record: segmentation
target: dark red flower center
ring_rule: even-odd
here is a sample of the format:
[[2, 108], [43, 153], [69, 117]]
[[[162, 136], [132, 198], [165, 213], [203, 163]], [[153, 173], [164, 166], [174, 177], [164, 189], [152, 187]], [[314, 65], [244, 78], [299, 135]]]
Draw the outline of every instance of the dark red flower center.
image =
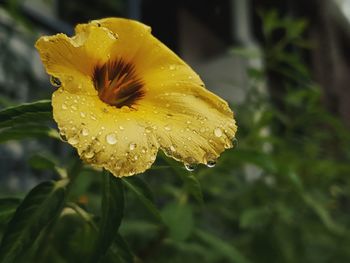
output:
[[136, 75], [134, 64], [125, 62], [123, 59], [118, 59], [109, 61], [102, 65], [95, 66], [93, 74], [93, 80], [95, 88], [98, 92], [99, 98], [104, 102], [115, 107], [120, 108], [124, 106], [132, 107], [136, 102], [144, 96], [143, 83], [141, 79]]

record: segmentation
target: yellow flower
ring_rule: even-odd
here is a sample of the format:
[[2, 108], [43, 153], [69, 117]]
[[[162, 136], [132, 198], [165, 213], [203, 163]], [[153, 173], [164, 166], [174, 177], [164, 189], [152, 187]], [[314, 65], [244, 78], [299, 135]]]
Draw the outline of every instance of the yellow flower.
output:
[[189, 167], [200, 163], [212, 166], [225, 148], [231, 148], [236, 130], [233, 114], [226, 102], [204, 88], [204, 84], [196, 73], [182, 60], [152, 35], [149, 27], [139, 22], [118, 18], [107, 18], [76, 26], [76, 36], [70, 38], [63, 34], [42, 37], [37, 41], [36, 45], [47, 72], [54, 77], [54, 83], [59, 86], [52, 96], [53, 114], [61, 134], [65, 136], [70, 144], [76, 148], [81, 158], [92, 165], [105, 168], [118, 177], [131, 175], [142, 172], [149, 168], [155, 160], [158, 150], [162, 149], [166, 155], [183, 162]]

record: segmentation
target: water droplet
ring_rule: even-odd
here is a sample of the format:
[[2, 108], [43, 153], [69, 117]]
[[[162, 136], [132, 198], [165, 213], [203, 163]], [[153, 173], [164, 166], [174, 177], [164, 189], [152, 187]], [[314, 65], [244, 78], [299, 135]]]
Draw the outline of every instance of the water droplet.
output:
[[216, 163], [216, 161], [214, 160], [209, 160], [208, 162], [207, 160], [206, 166], [210, 168], [211, 168], [215, 167]]
[[73, 105], [71, 107], [72, 110], [77, 110], [77, 107]]
[[171, 151], [174, 152], [176, 151], [175, 147], [171, 145], [170, 148]]
[[222, 135], [222, 130], [220, 128], [216, 128], [214, 131], [214, 135], [217, 137], [221, 137]]
[[89, 134], [89, 133], [88, 129], [84, 128], [81, 130], [81, 134], [84, 136], [88, 136]]
[[88, 159], [89, 159], [93, 158], [95, 154], [94, 153], [93, 151], [88, 151], [84, 153], [84, 157]]
[[121, 130], [122, 130], [126, 129], [122, 126], [119, 126], [120, 131]]
[[171, 131], [171, 127], [167, 125], [163, 128], [167, 131]]
[[80, 116], [83, 118], [87, 117], [86, 116], [86, 114], [82, 112], [80, 112]]
[[51, 76], [50, 77], [50, 83], [55, 87], [59, 88], [61, 86], [61, 82], [58, 78]]
[[63, 110], [66, 110], [67, 109], [67, 105], [63, 103], [61, 106]]
[[192, 79], [193, 77], [192, 76], [188, 76], [188, 79]]
[[59, 133], [61, 134], [59, 134], [61, 139], [64, 141], [67, 141], [66, 135], [62, 132]]
[[191, 124], [191, 121], [187, 120], [186, 122], [187, 124]]
[[232, 141], [233, 147], [234, 148], [236, 148], [238, 145], [238, 140], [234, 137]]
[[129, 148], [130, 150], [134, 150], [135, 149], [137, 145], [134, 143], [130, 143]]
[[195, 170], [197, 166], [198, 165], [194, 164], [185, 163], [184, 165], [186, 170], [191, 172]]
[[201, 133], [204, 133], [205, 132], [205, 128], [203, 127], [201, 127], [200, 130]]
[[176, 66], [174, 65], [170, 65], [169, 68], [171, 70], [175, 70]]
[[134, 160], [138, 160], [138, 156], [136, 154], [134, 157]]
[[151, 131], [152, 131], [150, 127], [146, 127], [145, 130], [146, 133], [151, 133]]
[[79, 141], [78, 138], [74, 137], [72, 137], [68, 139], [68, 143], [72, 145], [76, 145]]
[[108, 144], [113, 145], [117, 143], [117, 139], [115, 134], [111, 133], [111, 134], [106, 135], [106, 140]]

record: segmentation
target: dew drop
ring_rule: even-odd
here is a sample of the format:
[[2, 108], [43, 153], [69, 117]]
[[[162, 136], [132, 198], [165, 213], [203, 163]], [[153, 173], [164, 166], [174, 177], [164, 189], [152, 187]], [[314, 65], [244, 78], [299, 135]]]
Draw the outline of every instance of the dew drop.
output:
[[94, 153], [93, 151], [88, 151], [84, 153], [84, 157], [88, 159], [89, 159], [93, 158], [95, 154]]
[[129, 148], [131, 151], [135, 149], [137, 145], [134, 143], [130, 143]]
[[138, 156], [136, 154], [134, 157], [134, 160], [138, 160]]
[[51, 76], [50, 77], [50, 83], [55, 87], [59, 88], [61, 86], [61, 82], [58, 78]]
[[87, 117], [85, 116], [87, 115], [83, 112], [80, 112], [80, 116], [83, 118]]
[[63, 110], [66, 110], [67, 109], [67, 105], [63, 103], [61, 106]]
[[171, 127], [167, 125], [163, 128], [167, 131], [171, 131]]
[[111, 134], [106, 135], [106, 140], [108, 144], [113, 145], [117, 143], [117, 139], [115, 134], [111, 133]]
[[220, 128], [216, 128], [214, 131], [214, 135], [217, 137], [221, 137], [222, 135], [222, 130]]
[[174, 65], [170, 65], [169, 68], [171, 70], [175, 70], [176, 66]]
[[210, 160], [208, 161], [207, 161], [206, 165], [208, 168], [212, 168], [215, 167], [216, 163], [216, 161], [214, 160]]
[[76, 109], [77, 111], [77, 107], [73, 105], [72, 104], [71, 109], [75, 111]]
[[59, 133], [61, 139], [63, 140], [61, 141], [67, 141], [66, 135], [62, 132]]
[[146, 133], [151, 133], [151, 131], [152, 131], [150, 127], [146, 127], [145, 130]]
[[234, 137], [232, 141], [233, 147], [234, 148], [236, 148], [238, 144], [238, 140]]
[[170, 148], [171, 151], [174, 152], [176, 151], [175, 147], [171, 145]]
[[204, 133], [205, 132], [205, 128], [203, 127], [201, 127], [200, 130], [201, 133]]
[[197, 166], [198, 165], [194, 164], [185, 163], [184, 165], [186, 170], [191, 172], [195, 170]]
[[72, 137], [68, 139], [68, 143], [72, 145], [75, 145], [79, 142], [77, 138], [76, 137]]
[[84, 128], [81, 130], [81, 134], [84, 136], [88, 136], [89, 134], [89, 133], [88, 129]]
[[119, 126], [120, 131], [121, 130], [122, 130], [126, 129], [122, 126]]

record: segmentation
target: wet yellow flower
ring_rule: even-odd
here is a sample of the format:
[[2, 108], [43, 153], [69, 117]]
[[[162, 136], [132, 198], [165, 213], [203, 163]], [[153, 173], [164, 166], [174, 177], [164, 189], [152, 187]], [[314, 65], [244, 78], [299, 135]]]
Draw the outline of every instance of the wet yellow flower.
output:
[[153, 36], [149, 27], [136, 21], [117, 18], [108, 18], [76, 26], [76, 36], [70, 38], [63, 34], [42, 37], [37, 41], [36, 45], [47, 72], [54, 77], [53, 82], [59, 87], [52, 96], [53, 114], [61, 134], [67, 138], [68, 142], [77, 149], [81, 158], [92, 165], [105, 168], [117, 176], [127, 176], [142, 172], [149, 168], [155, 160], [157, 152], [161, 149], [169, 156], [190, 166], [201, 163], [212, 166], [225, 148], [231, 148], [236, 130], [233, 114], [226, 102], [204, 88], [204, 84], [196, 73], [175, 54]]

